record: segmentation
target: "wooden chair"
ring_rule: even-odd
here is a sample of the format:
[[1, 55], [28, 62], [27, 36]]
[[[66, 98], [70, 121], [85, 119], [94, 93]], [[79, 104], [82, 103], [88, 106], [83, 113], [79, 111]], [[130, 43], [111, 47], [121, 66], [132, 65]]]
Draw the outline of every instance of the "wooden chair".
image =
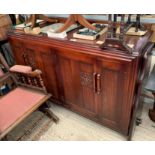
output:
[[5, 138], [5, 137], [9, 131], [10, 131], [35, 110], [38, 109], [44, 112], [52, 119], [56, 122], [59, 120], [57, 116], [53, 114], [46, 102], [51, 96], [51, 95], [47, 92], [41, 77], [41, 72], [40, 70], [36, 70], [32, 71], [32, 68], [28, 66], [15, 65], [9, 69], [8, 65], [0, 53], [0, 60], [2, 64], [6, 69], [7, 73], [3, 73], [3, 70], [1, 70], [0, 79], [1, 96], [0, 97], [0, 139]]
[[154, 65], [151, 73], [145, 86], [145, 89], [150, 92], [151, 92], [154, 98], [154, 104], [152, 109], [149, 109], [149, 118], [153, 121], [155, 122], [155, 65]]

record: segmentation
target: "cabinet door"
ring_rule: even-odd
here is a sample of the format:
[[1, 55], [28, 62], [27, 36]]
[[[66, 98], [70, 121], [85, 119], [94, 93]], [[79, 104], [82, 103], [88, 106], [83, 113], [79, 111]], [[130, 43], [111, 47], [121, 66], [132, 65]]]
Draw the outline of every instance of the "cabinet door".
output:
[[76, 51], [66, 50], [63, 49], [56, 53], [58, 53], [59, 74], [60, 74], [59, 79], [60, 77], [59, 81], [61, 81], [61, 99], [64, 104], [65, 105], [79, 113], [82, 114], [95, 118], [96, 116], [97, 108], [97, 104], [95, 104], [94, 82], [94, 60], [93, 58], [83, 54], [81, 55], [76, 53]]
[[23, 49], [23, 45], [22, 41], [14, 39], [15, 40], [9, 40], [10, 46], [11, 44], [11, 49], [12, 49], [15, 60], [17, 64], [25, 65], [25, 63], [23, 57], [23, 52], [24, 54]]
[[39, 69], [43, 72], [42, 73], [43, 80], [48, 92], [52, 94], [52, 97], [53, 99], [58, 101], [59, 100], [58, 93], [57, 81], [56, 72], [56, 68], [55, 70], [56, 63], [54, 50], [52, 50], [48, 47], [43, 45], [39, 45], [34, 43], [25, 43], [23, 47], [24, 49], [24, 58], [23, 58], [26, 64], [31, 66], [34, 69]]
[[128, 126], [129, 124], [131, 107], [128, 104], [127, 98], [129, 93], [128, 91], [129, 79], [128, 80], [129, 74], [129, 70], [130, 64], [126, 63], [127, 62], [122, 62], [103, 60], [98, 60], [98, 84], [97, 88], [98, 92], [98, 99], [99, 107], [98, 111], [99, 115], [99, 120], [103, 123], [112, 128], [116, 130], [118, 130], [126, 134], [127, 134], [128, 130]]
[[39, 66], [36, 66], [37, 62], [37, 58], [38, 50], [38, 48], [39, 50], [38, 45], [33, 44], [29, 43], [25, 43], [24, 41], [23, 50], [23, 57], [25, 64], [30, 66], [34, 69], [35, 69]]

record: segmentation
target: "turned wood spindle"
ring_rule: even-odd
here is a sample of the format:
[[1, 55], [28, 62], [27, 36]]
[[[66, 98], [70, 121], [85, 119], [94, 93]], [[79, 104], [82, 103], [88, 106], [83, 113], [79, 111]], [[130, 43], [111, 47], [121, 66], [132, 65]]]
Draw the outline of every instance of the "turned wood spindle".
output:
[[38, 83], [37, 79], [35, 78], [33, 78], [34, 84], [35, 86], [39, 86]]
[[22, 76], [23, 82], [25, 84], [27, 84], [26, 78], [23, 74]]
[[107, 36], [108, 38], [112, 38], [112, 15], [110, 13], [108, 16], [108, 31]]
[[137, 14], [136, 19], [135, 32], [138, 32], [138, 30], [140, 27], [140, 14]]
[[30, 77], [27, 77], [28, 84], [31, 85], [32, 85], [32, 82]]
[[115, 39], [116, 35], [117, 25], [117, 14], [114, 14], [114, 18], [113, 27], [113, 36]]
[[121, 16], [120, 29], [120, 33], [119, 37], [120, 41], [122, 41], [123, 43], [124, 39], [124, 34], [125, 22], [124, 24], [125, 15], [123, 13]]
[[42, 75], [38, 75], [38, 77], [41, 87], [46, 91], [44, 92], [48, 92], [46, 90], [45, 84], [44, 86], [43, 80], [41, 76]]
[[128, 19], [127, 23], [128, 25], [131, 24], [131, 14], [128, 15]]
[[29, 77], [29, 78], [31, 81], [31, 85], [33, 86], [34, 85], [34, 81], [32, 77]]

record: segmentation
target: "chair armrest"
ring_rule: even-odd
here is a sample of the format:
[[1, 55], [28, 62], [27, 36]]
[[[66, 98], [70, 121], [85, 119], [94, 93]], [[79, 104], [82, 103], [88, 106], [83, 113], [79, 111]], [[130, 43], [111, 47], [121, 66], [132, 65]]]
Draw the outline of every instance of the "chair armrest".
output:
[[28, 66], [18, 65], [14, 65], [16, 66], [11, 67], [9, 71], [11, 72], [9, 73], [12, 73], [16, 79], [16, 83], [20, 85], [28, 87], [35, 88], [42, 90], [45, 92], [46, 92], [46, 87], [45, 89], [44, 83], [41, 76], [42, 72], [38, 69], [37, 69], [33, 71], [32, 72], [32, 68]]
[[41, 75], [42, 74], [41, 70], [37, 69], [33, 71], [32, 71], [26, 74], [31, 77], [36, 77]]
[[24, 74], [31, 77], [35, 77], [40, 75], [43, 73], [38, 69], [37, 69], [33, 71], [32, 72], [32, 67], [28, 66], [20, 65], [15, 65], [13, 66], [8, 70], [13, 73], [17, 73]]

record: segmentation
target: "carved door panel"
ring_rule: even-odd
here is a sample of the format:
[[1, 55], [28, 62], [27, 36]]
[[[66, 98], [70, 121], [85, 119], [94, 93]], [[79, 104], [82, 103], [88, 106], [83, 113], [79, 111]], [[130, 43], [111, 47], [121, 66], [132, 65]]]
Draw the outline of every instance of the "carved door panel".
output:
[[130, 64], [129, 64], [125, 62], [119, 62], [113, 61], [115, 62], [109, 62], [106, 60], [98, 60], [98, 69], [97, 73], [98, 77], [97, 87], [98, 93], [98, 98], [99, 107], [98, 111], [99, 115], [99, 120], [103, 123], [116, 130], [118, 130], [124, 133], [125, 135], [128, 131], [128, 126], [130, 118], [131, 104], [129, 107], [128, 102], [128, 97], [129, 91], [128, 93], [129, 77], [129, 70]]
[[54, 49], [51, 50], [51, 49], [46, 46], [40, 45], [42, 46], [38, 46], [38, 44], [32, 44], [28, 43], [30, 44], [25, 44], [24, 49], [24, 60], [26, 64], [31, 66], [34, 69], [40, 69], [42, 72], [43, 81], [44, 81], [46, 87], [48, 92], [52, 94], [52, 97], [53, 99], [58, 101], [58, 94], [57, 80], [58, 82], [56, 75], [56, 70], [55, 63], [56, 65], [55, 54]]
[[95, 100], [96, 99], [94, 91], [94, 78], [95, 66], [94, 59], [85, 55], [76, 54], [76, 51], [68, 51], [67, 49], [67, 52], [63, 51], [63, 53], [59, 52], [58, 53], [58, 60], [60, 77], [59, 81], [61, 81], [61, 91], [62, 89], [61, 95], [61, 99], [64, 104], [74, 110], [81, 113], [82, 114], [92, 117], [96, 117], [97, 107]]
[[34, 44], [27, 43], [29, 44], [25, 43], [24, 43], [23, 47], [24, 47], [23, 59], [25, 63], [25, 64], [30, 66], [34, 69], [38, 68], [37, 67], [36, 64], [36, 60], [37, 50], [40, 48], [36, 48], [39, 46], [38, 45], [34, 46], [36, 45]]

